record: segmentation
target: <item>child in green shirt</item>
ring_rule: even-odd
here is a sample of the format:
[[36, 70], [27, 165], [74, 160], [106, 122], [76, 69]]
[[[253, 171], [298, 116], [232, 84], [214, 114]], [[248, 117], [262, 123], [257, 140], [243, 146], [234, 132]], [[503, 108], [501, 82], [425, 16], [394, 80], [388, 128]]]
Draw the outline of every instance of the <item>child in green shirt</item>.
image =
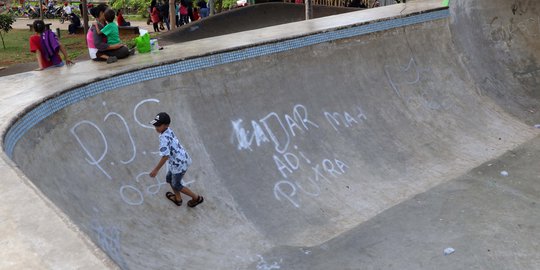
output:
[[111, 9], [107, 9], [104, 14], [107, 25], [104, 26], [101, 30], [96, 26], [97, 33], [99, 34], [103, 33], [107, 38], [107, 42], [109, 45], [113, 45], [120, 44], [121, 42], [119, 35], [119, 30], [118, 25], [114, 22], [115, 16], [115, 12]]

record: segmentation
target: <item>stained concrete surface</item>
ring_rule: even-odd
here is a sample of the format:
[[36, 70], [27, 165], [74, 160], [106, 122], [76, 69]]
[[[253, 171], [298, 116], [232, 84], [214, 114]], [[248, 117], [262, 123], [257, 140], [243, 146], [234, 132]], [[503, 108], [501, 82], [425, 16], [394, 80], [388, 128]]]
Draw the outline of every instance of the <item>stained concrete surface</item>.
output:
[[[537, 240], [538, 234], [540, 177], [537, 170], [530, 170], [536, 167], [540, 158], [540, 136], [496, 159], [488, 161], [464, 175], [445, 183], [385, 211], [374, 218], [331, 240], [316, 246], [279, 247], [262, 256], [269, 262], [279, 262], [281, 269], [536, 269], [540, 268], [540, 245]], [[442, 251], [450, 246], [456, 252], [445, 256]], [[509, 172], [507, 177], [500, 172]]]
[[[521, 15], [515, 15], [507, 1], [453, 1], [451, 17], [388, 31], [334, 41], [145, 82], [95, 96], [61, 110], [32, 128], [15, 147], [14, 161], [35, 186], [122, 269], [198, 268], [205, 269], [538, 269], [537, 220], [538, 180], [536, 163], [539, 151], [534, 105], [538, 103], [533, 75], [523, 77], [524, 66], [534, 73], [534, 63], [539, 57], [537, 40], [529, 37], [540, 33], [530, 22], [539, 15], [535, 1], [517, 1]], [[173, 127], [195, 160], [186, 177], [191, 187], [205, 196], [206, 202], [195, 209], [178, 208], [164, 199], [163, 171], [156, 181], [145, 175], [155, 165], [156, 133], [143, 122], [162, 109], [173, 114]], [[298, 37], [299, 26], [307, 30], [345, 20], [359, 21], [376, 14], [399, 15], [408, 8], [437, 7], [439, 1], [416, 1], [402, 5], [265, 29], [257, 38], [277, 33]], [[249, 31], [241, 34], [200, 41], [200, 47], [238, 38], [235, 43], [246, 47], [244, 37], [254, 38]], [[139, 56], [140, 63], [159, 57], [159, 61], [171, 61], [169, 51], [160, 56]], [[246, 140], [260, 125], [259, 142]], [[98, 167], [88, 162], [88, 158], [102, 156]], [[92, 76], [67, 70], [87, 82]], [[450, 246], [457, 251], [445, 257], [441, 251]], [[495, 16], [502, 25], [491, 24]], [[119, 63], [120, 72], [130, 71]], [[494, 33], [502, 33], [502, 38], [493, 38]], [[510, 176], [500, 176], [504, 169]]]

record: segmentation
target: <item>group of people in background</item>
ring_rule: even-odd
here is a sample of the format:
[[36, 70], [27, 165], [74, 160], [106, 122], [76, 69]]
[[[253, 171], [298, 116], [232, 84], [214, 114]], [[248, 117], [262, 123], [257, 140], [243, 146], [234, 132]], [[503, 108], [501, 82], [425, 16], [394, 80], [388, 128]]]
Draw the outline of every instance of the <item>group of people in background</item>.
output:
[[[130, 49], [120, 40], [119, 33], [119, 26], [130, 26], [130, 23], [125, 20], [120, 10], [116, 12], [104, 4], [90, 8], [89, 13], [97, 20], [91, 26], [86, 36], [89, 53], [91, 59], [97, 61], [104, 61], [108, 63], [116, 62], [119, 59], [125, 58], [134, 53], [134, 49]], [[65, 48], [60, 42], [58, 38], [52, 30], [46, 28], [45, 23], [41, 20], [36, 20], [33, 25], [36, 34], [29, 39], [31, 52], [36, 53], [36, 58], [39, 65], [39, 70], [73, 64], [69, 58]], [[201, 0], [194, 7], [191, 0], [182, 0], [176, 4], [176, 25], [178, 26], [192, 22], [197, 20], [201, 17], [208, 17], [209, 11], [206, 2]], [[165, 24], [168, 29], [170, 29], [169, 13], [169, 8], [168, 4], [153, 0], [151, 8], [151, 19], [154, 25], [154, 30], [159, 32], [159, 24]], [[71, 23], [68, 27], [69, 34], [75, 34], [77, 29], [81, 28], [81, 18], [71, 10], [69, 5], [65, 5]], [[63, 56], [63, 60], [60, 56], [60, 52]]]
[[[90, 13], [96, 20], [91, 26], [86, 36], [89, 53], [91, 59], [97, 61], [103, 61], [111, 63], [134, 54], [134, 49], [129, 49], [120, 39], [118, 25], [126, 25], [121, 12], [117, 13], [106, 5], [102, 4], [90, 9]], [[30, 51], [36, 54], [36, 58], [39, 66], [38, 71], [52, 67], [60, 67], [73, 64], [68, 55], [67, 51], [53, 31], [47, 28], [43, 20], [36, 20], [33, 24], [35, 35], [31, 36], [29, 41], [30, 45]], [[116, 17], [118, 24], [114, 22]], [[61, 52], [64, 61], [60, 56]]]
[[[96, 7], [90, 9], [90, 14], [97, 20], [91, 26], [87, 34], [87, 43], [91, 60], [99, 61], [105, 61], [108, 63], [113, 63], [120, 59], [127, 57], [134, 54], [134, 49], [130, 49], [120, 40], [119, 33], [119, 26], [123, 19], [120, 11], [120, 16], [113, 10], [104, 4], [100, 4]], [[114, 22], [116, 16], [118, 24]]]
[[[129, 48], [123, 44], [119, 37], [119, 26], [130, 26], [130, 23], [125, 20], [120, 9], [116, 12], [104, 4], [99, 4], [97, 7], [89, 6], [89, 12], [97, 21], [91, 25], [86, 37], [89, 52], [91, 60], [102, 61], [112, 63], [133, 54], [134, 50]], [[60, 42], [54, 33], [45, 27], [45, 23], [40, 20], [36, 20], [33, 25], [36, 34], [30, 38], [30, 50], [35, 53], [39, 66], [39, 70], [51, 67], [57, 67], [74, 64], [69, 58], [64, 46]], [[200, 19], [209, 16], [209, 9], [205, 0], [198, 0], [194, 6], [193, 0], [178, 0], [175, 5], [175, 25], [178, 27]], [[154, 32], [159, 32], [166, 27], [169, 31], [171, 23], [169, 19], [169, 5], [167, 0], [152, 0], [149, 10], [150, 14], [149, 21], [153, 23]], [[81, 28], [81, 21], [78, 15], [72, 11], [71, 6], [66, 2], [64, 5], [64, 12], [68, 15], [71, 22], [68, 28], [69, 34], [75, 34], [77, 29]], [[367, 7], [369, 0], [352, 0], [349, 6], [362, 7]], [[372, 8], [380, 5], [379, 0], [374, 0]], [[405, 3], [407, 0], [392, 0], [392, 1]], [[61, 52], [64, 57], [64, 62], [60, 56]]]
[[[209, 9], [205, 0], [198, 0], [195, 6], [191, 0], [181, 0], [175, 3], [175, 24], [177, 27], [209, 16]], [[165, 29], [170, 30], [169, 10], [169, 6], [168, 2], [159, 2], [156, 0], [152, 0], [151, 5], [149, 8], [149, 17], [148, 24], [152, 23], [153, 25], [154, 32], [158, 32]]]

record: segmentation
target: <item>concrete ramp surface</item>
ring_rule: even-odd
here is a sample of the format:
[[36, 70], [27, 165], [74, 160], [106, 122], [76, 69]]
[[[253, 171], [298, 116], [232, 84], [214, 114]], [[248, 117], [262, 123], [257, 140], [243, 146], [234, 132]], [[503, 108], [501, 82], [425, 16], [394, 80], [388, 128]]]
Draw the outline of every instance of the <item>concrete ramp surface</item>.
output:
[[[452, 0], [449, 8], [436, 1], [416, 1], [202, 40], [169, 47], [160, 55], [140, 55], [118, 71], [88, 78], [73, 70], [55, 72], [81, 82], [68, 83], [34, 104], [9, 130], [3, 140], [5, 151], [34, 186], [121, 269], [540, 269], [537, 235], [539, 178], [537, 171], [538, 149], [537, 134], [540, 57], [540, 1]], [[171, 114], [173, 129], [194, 160], [184, 179], [185, 184], [205, 197], [205, 202], [196, 208], [179, 207], [166, 200], [165, 167], [155, 179], [148, 176], [158, 160], [158, 134], [148, 122], [160, 110]], [[194, 56], [183, 56], [209, 44], [233, 47]], [[454, 247], [455, 253], [444, 257], [443, 248]], [[93, 69], [104, 67], [95, 63], [87, 63]], [[22, 75], [11, 80], [25, 80]]]

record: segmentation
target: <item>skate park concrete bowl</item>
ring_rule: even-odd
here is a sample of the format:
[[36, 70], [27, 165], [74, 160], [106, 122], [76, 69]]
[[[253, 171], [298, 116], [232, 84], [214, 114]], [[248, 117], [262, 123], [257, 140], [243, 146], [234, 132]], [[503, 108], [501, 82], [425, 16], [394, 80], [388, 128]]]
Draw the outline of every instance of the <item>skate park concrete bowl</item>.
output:
[[[171, 44], [200, 39], [215, 36], [257, 29], [263, 28], [276, 25], [290, 23], [305, 20], [305, 6], [298, 4], [278, 2], [270, 2], [243, 7], [230, 10], [181, 26], [175, 30], [164, 33], [160, 36], [160, 44]], [[333, 15], [359, 10], [359, 8], [337, 7], [313, 5], [313, 14], [314, 18], [318, 18]]]
[[[0, 110], [3, 152], [0, 162], [3, 195], [0, 199], [2, 242], [0, 269], [432, 269], [539, 269], [538, 220], [540, 141], [538, 137], [538, 75], [540, 68], [540, 3], [531, 0], [449, 1], [418, 0], [394, 5], [187, 42], [111, 64], [81, 62], [72, 67], [20, 74], [1, 78]], [[178, 207], [166, 199], [165, 167], [155, 179], [148, 176], [158, 161], [158, 135], [148, 122], [161, 110], [172, 115], [171, 127], [194, 159], [184, 179], [184, 184], [205, 197], [205, 202], [193, 209], [184, 206]]]

